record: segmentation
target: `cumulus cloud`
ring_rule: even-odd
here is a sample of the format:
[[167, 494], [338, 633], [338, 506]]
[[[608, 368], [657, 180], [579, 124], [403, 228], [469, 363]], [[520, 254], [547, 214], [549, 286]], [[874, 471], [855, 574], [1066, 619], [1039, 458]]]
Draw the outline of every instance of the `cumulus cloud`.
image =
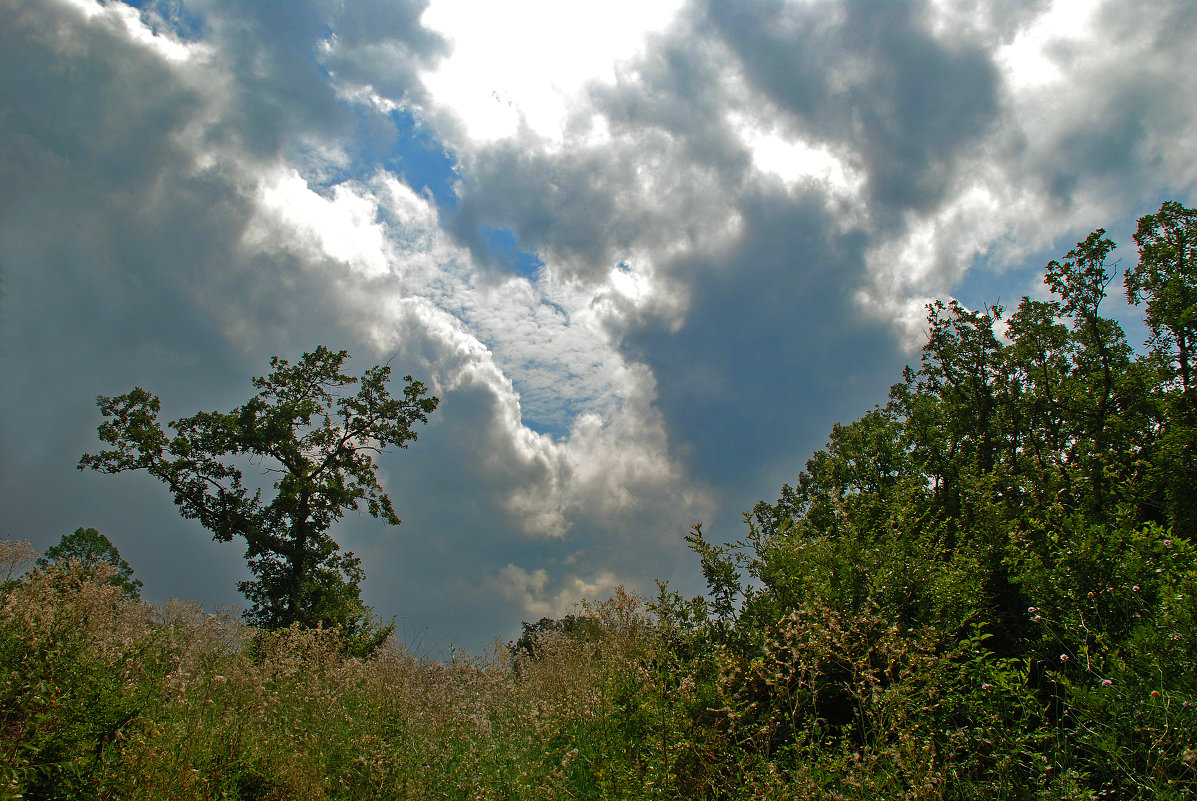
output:
[[568, 614], [576, 613], [582, 600], [604, 599], [611, 596], [619, 585], [613, 574], [604, 572], [587, 580], [571, 574], [554, 584], [546, 570], [542, 568], [530, 572], [513, 564], [508, 564], [500, 570], [493, 583], [498, 593], [503, 597], [517, 604], [529, 623], [544, 617], [561, 618]]

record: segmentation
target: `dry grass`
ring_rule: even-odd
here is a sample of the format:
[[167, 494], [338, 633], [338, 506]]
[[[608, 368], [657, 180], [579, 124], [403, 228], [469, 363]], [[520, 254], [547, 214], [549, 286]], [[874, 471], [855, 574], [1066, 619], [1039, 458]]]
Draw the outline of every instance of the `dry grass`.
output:
[[[0, 749], [22, 756], [5, 769], [9, 798], [21, 791], [34, 797], [312, 799], [373, 798], [567, 799], [595, 772], [594, 787], [611, 785], [610, 766], [627, 757], [626, 748], [614, 759], [604, 751], [619, 713], [616, 689], [643, 682], [654, 653], [642, 602], [624, 593], [585, 610], [601, 624], [598, 640], [544, 639], [535, 658], [512, 658], [505, 648], [479, 659], [460, 654], [446, 664], [417, 658], [392, 645], [365, 659], [347, 656], [338, 631], [292, 629], [268, 634], [251, 628], [228, 613], [209, 614], [196, 604], [176, 601], [157, 606], [128, 599], [106, 582], [106, 573], [69, 566], [33, 573], [7, 587], [0, 610], [6, 677]], [[17, 575], [31, 563], [31, 549], [7, 542], [0, 553]], [[590, 732], [597, 738], [580, 753], [574, 739]], [[20, 672], [31, 678], [19, 687], [13, 677]], [[54, 784], [71, 790], [55, 796]]]

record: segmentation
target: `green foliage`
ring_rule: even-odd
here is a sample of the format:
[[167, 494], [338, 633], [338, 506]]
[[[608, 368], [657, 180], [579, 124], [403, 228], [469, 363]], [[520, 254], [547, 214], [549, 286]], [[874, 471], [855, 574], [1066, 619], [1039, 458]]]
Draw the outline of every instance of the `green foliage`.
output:
[[550, 635], [559, 635], [566, 638], [584, 640], [596, 640], [601, 634], [601, 630], [595, 621], [589, 617], [570, 614], [558, 619], [544, 617], [533, 623], [523, 622], [520, 638], [507, 646], [513, 658], [535, 658], [541, 643]]
[[589, 799], [682, 797], [676, 766], [687, 745], [682, 694], [668, 692], [674, 676], [642, 601], [621, 592], [607, 602], [587, 605], [575, 617], [586, 637], [549, 629], [535, 636], [534, 657], [500, 652], [475, 660], [459, 653], [445, 663], [421, 661], [389, 645], [358, 658], [344, 648], [344, 632], [296, 627], [267, 632], [181, 602], [155, 607], [131, 600], [75, 562], [28, 574], [6, 592], [0, 611], [0, 798], [293, 799]]
[[[361, 562], [351, 553], [343, 553], [327, 531], [347, 511], [363, 504], [370, 514], [396, 526], [401, 522], [377, 479], [375, 457], [391, 445], [403, 447], [417, 436], [411, 426], [426, 419], [439, 402], [408, 375], [401, 398], [392, 397], [387, 387], [390, 366], [374, 366], [357, 379], [341, 372], [348, 354], [320, 347], [293, 365], [276, 357], [271, 360], [272, 373], [252, 380], [259, 393], [231, 413], [203, 412], [168, 423], [175, 435], [168, 436], [157, 421], [161, 401], [139, 387], [124, 395], [97, 399], [106, 421], [97, 429], [101, 440], [113, 448], [81, 457], [79, 467], [111, 473], [142, 469], [167, 484], [184, 518], [197, 519], [219, 542], [241, 537], [246, 541], [246, 558], [256, 579], [238, 585], [250, 602], [249, 619], [270, 629], [292, 625], [345, 627], [368, 650], [389, 635], [391, 628], [376, 626], [371, 610], [360, 601]], [[270, 502], [244, 484], [242, 470], [229, 460], [238, 458], [276, 475]]]
[[889, 402], [853, 422], [834, 426], [828, 442], [774, 504], [760, 503], [746, 518], [748, 534], [736, 544], [712, 545], [697, 526], [687, 537], [708, 583], [710, 616], [697, 611], [684, 648], [694, 675], [715, 670], [717, 721], [706, 720], [719, 742], [717, 776], [777, 793], [803, 797], [1052, 798], [1197, 797], [1197, 729], [1191, 723], [1197, 691], [1193, 670], [1197, 581], [1191, 541], [1197, 516], [1197, 429], [1189, 360], [1197, 324], [1194, 211], [1168, 203], [1139, 224], [1140, 264], [1126, 274], [1127, 298], [1147, 305], [1149, 352], [1136, 356], [1117, 322], [1103, 316], [1103, 303], [1116, 276], [1109, 260], [1115, 246], [1100, 228], [1044, 271], [1052, 300], [1023, 299], [1007, 320], [1001, 306], [972, 311], [955, 302], [930, 304], [922, 361], [891, 389]]
[[70, 534], [63, 536], [57, 545], [50, 547], [37, 561], [38, 566], [44, 569], [61, 562], [77, 561], [87, 570], [92, 570], [103, 561], [112, 567], [114, 571], [108, 581], [131, 599], [138, 599], [143, 582], [132, 578], [133, 570], [127, 562], [121, 558], [118, 550], [107, 537], [94, 528], [85, 529], [81, 527]]
[[83, 799], [112, 797], [114, 766], [121, 760], [126, 738], [144, 706], [157, 696], [161, 669], [154, 642], [129, 636], [141, 629], [144, 607], [110, 580], [116, 574], [106, 562], [94, 566], [72, 560], [49, 565], [8, 586], [0, 614], [0, 746], [7, 757], [0, 764], [0, 798]]

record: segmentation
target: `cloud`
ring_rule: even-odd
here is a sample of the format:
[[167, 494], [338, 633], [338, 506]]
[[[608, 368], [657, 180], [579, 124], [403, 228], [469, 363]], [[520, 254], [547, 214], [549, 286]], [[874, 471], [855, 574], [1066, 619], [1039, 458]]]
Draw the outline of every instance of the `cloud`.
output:
[[579, 91], [592, 80], [613, 78], [613, 64], [642, 50], [645, 35], [669, 25], [681, 4], [680, 0], [646, 3], [629, 0], [612, 0], [602, 3], [560, 3], [549, 0], [532, 0], [515, 7], [478, 0], [441, 0], [431, 5], [421, 22], [452, 42], [452, 54], [422, 76], [441, 108], [454, 114], [469, 142], [485, 143], [508, 138], [522, 130], [560, 147], [566, 143], [562, 135], [582, 122], [574, 118], [573, 109]]
[[1143, 9], [1127, 2], [772, 0], [646, 4], [401, 2], [305, 0], [282, 7], [217, 0], [127, 4], [86, 0], [0, 0], [0, 186], [0, 261], [6, 267], [0, 393], [0, 533], [48, 542], [83, 524], [106, 531], [154, 594], [233, 600], [242, 559], [183, 520], [149, 479], [79, 475], [72, 465], [95, 442], [92, 398], [141, 384], [161, 395], [168, 416], [241, 403], [272, 354], [291, 358], [321, 342], [350, 350], [359, 369], [384, 361], [429, 383], [443, 403], [412, 448], [381, 463], [405, 525], [393, 533], [351, 516], [337, 536], [366, 559], [366, 596], [384, 614], [426, 620], [471, 647], [531, 616], [555, 615], [622, 582], [646, 591], [659, 575], [698, 585], [680, 534], [698, 519], [734, 539], [737, 513], [793, 475], [830, 427], [879, 401], [922, 333], [922, 302], [940, 294], [1015, 296], [1035, 281], [1028, 273], [1098, 225], [1124, 230], [1167, 196], [1192, 203], [1197, 102], [1177, 88], [1176, 75], [1193, 72], [1197, 11], [1179, 0]]
[[603, 573], [587, 580], [571, 573], [554, 583], [545, 569], [538, 569], [530, 572], [513, 564], [509, 564], [501, 569], [493, 581], [496, 590], [501, 596], [518, 605], [529, 622], [545, 617], [560, 618], [577, 611], [582, 600], [604, 600], [612, 595], [619, 585], [617, 580], [609, 573]]

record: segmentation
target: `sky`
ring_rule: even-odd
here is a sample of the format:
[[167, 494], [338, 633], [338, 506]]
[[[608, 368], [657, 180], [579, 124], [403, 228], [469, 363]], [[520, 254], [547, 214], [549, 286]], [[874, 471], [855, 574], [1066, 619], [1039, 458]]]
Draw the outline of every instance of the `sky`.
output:
[[[410, 648], [434, 657], [514, 639], [522, 622], [571, 613], [580, 598], [604, 599], [618, 586], [651, 595], [659, 578], [692, 595], [703, 583], [682, 536], [696, 522], [717, 542], [743, 536], [741, 514], [794, 478], [833, 425], [867, 412], [917, 357], [928, 300], [953, 297], [973, 307], [1043, 295], [1042, 267], [1099, 226], [1108, 229], [1124, 265], [1134, 263], [1134, 221], [1170, 198], [1194, 205], [1197, 169], [1197, 4], [1026, 0], [292, 0], [286, 3], [231, 0], [0, 0], [0, 537], [47, 547], [78, 526], [96, 527], [115, 543], [153, 601], [190, 598], [214, 609], [241, 601], [234, 584], [248, 577], [240, 545], [214, 543], [197, 522], [181, 520], [164, 486], [145, 474], [104, 475], [75, 469], [81, 454], [98, 450], [96, 397], [143, 387], [162, 398], [162, 420], [241, 405], [273, 355], [292, 360], [322, 344], [350, 351], [353, 374], [390, 359], [396, 377], [411, 373], [442, 400], [414, 443], [379, 458], [380, 476], [404, 522], [396, 528], [351, 512], [332, 534], [363, 560], [365, 598]], [[1136, 338], [1134, 314], [1116, 294], [1106, 304]]]

